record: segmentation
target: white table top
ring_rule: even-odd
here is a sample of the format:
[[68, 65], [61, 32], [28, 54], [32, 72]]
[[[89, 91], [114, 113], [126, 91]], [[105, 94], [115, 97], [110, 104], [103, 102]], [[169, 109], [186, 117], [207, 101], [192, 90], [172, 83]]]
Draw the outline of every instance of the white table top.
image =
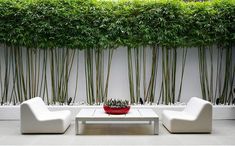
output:
[[151, 118], [159, 118], [158, 116], [152, 109], [132, 108], [130, 110], [127, 114], [123, 114], [117, 115], [109, 114], [105, 113], [104, 109], [102, 108], [90, 108], [88, 109], [83, 109], [77, 114], [76, 118], [83, 119], [91, 118], [93, 119], [106, 118], [110, 119], [121, 118], [133, 119], [138, 118], [144, 118], [142, 119]]

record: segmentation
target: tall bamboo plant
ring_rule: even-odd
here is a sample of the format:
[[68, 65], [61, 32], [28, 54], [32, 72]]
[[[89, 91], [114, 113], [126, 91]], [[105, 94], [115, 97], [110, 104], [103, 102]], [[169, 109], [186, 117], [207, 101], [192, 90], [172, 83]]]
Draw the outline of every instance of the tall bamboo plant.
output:
[[[17, 97], [17, 101], [21, 102], [25, 100], [26, 99], [27, 101], [27, 96], [26, 89], [27, 91], [24, 78], [24, 69], [22, 57], [22, 49], [18, 47], [15, 47], [13, 50], [13, 58], [12, 69], [14, 70], [13, 77], [13, 92], [15, 93], [15, 97]], [[10, 102], [12, 99], [11, 97]]]
[[[144, 92], [145, 102], [148, 102], [153, 103], [155, 98], [156, 84], [158, 69], [159, 53], [159, 48], [158, 46], [154, 46], [152, 47], [151, 48], [151, 52], [152, 56], [151, 63], [151, 74], [149, 80], [147, 89], [146, 90], [145, 81], [144, 84]], [[144, 66], [146, 66], [145, 60], [144, 63], [143, 61]], [[145, 78], [145, 74], [144, 77], [142, 78]], [[145, 58], [147, 57], [142, 57]], [[143, 67], [145, 68], [147, 67]]]
[[9, 100], [8, 97], [10, 93], [10, 78], [12, 71], [11, 67], [12, 59], [12, 47], [9, 47], [4, 45], [2, 49], [1, 47], [1, 51], [3, 52], [3, 58], [0, 59], [1, 60], [0, 65], [0, 80], [1, 92], [0, 96], [1, 94], [1, 105], [5, 104], [3, 103], [8, 103]]
[[[149, 49], [145, 47], [132, 49], [130, 48], [127, 49], [128, 59], [128, 69], [129, 85], [129, 89], [131, 101], [133, 103], [138, 103], [140, 98], [143, 97], [144, 101], [145, 102], [150, 103], [150, 104], [154, 102], [155, 97], [156, 85], [158, 67], [159, 49], [157, 46], [153, 46]], [[146, 70], [147, 60], [147, 53], [146, 53], [148, 50], [151, 51], [151, 66], [150, 70]], [[149, 73], [150, 72], [148, 81], [146, 78], [148, 72]], [[141, 85], [142, 83], [143, 87], [141, 89]], [[141, 96], [142, 91], [143, 92], [143, 96]]]
[[[176, 82], [177, 72], [178, 56], [178, 49], [174, 49], [162, 48], [162, 77], [161, 92], [158, 101], [159, 104], [161, 99], [161, 103], [168, 104], [174, 104], [176, 101], [180, 101], [182, 88], [184, 74], [186, 58], [187, 56], [187, 49], [183, 49], [182, 58], [180, 80], [179, 85], [177, 83]], [[176, 96], [177, 92], [176, 89], [178, 86], [180, 86], [179, 87], [178, 96]]]
[[93, 51], [95, 50], [86, 49], [84, 53], [85, 64], [85, 68], [86, 84], [86, 91], [87, 101], [89, 104], [93, 104], [95, 102], [94, 89], [93, 68], [94, 64], [93, 66]]
[[15, 101], [22, 102], [28, 99], [38, 96], [43, 97], [43, 99], [47, 98], [47, 102], [49, 103], [48, 97], [47, 80], [46, 73], [47, 75], [47, 55], [46, 50], [33, 49], [25, 48], [18, 48], [18, 47], [13, 49], [12, 56], [13, 61], [12, 65], [13, 75], [13, 85], [11, 95], [10, 102]]
[[[134, 48], [136, 49], [128, 48], [127, 47], [128, 63], [128, 67], [129, 85], [129, 89], [130, 93], [131, 103], [138, 103], [140, 96], [140, 85], [141, 67], [141, 53], [140, 48]], [[134, 51], [134, 56], [133, 54]], [[134, 59], [134, 64], [133, 62]], [[134, 77], [135, 75], [135, 79]]]
[[[210, 46], [219, 43], [224, 45], [234, 45], [235, 40], [234, 29], [234, 22], [235, 4], [234, 0], [200, 2], [168, 1], [164, 0], [156, 1], [144, 1], [140, 0], [115, 2], [94, 0], [82, 2], [78, 1], [62, 1], [58, 0], [48, 1], [30, 1], [4, 0], [0, 2], [0, 44], [3, 45], [3, 58], [1, 58], [0, 68], [1, 104], [9, 102], [18, 103], [38, 95], [47, 97], [46, 101], [50, 102], [48, 98], [52, 97], [54, 103], [58, 101], [62, 103], [67, 101], [68, 95], [68, 83], [73, 62], [73, 51], [67, 48], [76, 49], [94, 49], [93, 58], [87, 56], [87, 88], [89, 99], [88, 103], [102, 102], [107, 96], [109, 77], [109, 71], [104, 71], [103, 59], [104, 53], [99, 49], [110, 48], [116, 48], [120, 46], [129, 46], [129, 75], [130, 93], [132, 102], [138, 102], [138, 98], [141, 97], [142, 90], [141, 85], [144, 87], [143, 96], [147, 102], [153, 101], [156, 87], [157, 66], [152, 66], [150, 78], [150, 83], [147, 78], [145, 51], [140, 51], [141, 47], [157, 45], [166, 49], [163, 57], [163, 76], [161, 97], [158, 101], [162, 100], [162, 103], [173, 103], [180, 100], [181, 94], [176, 97], [175, 84], [176, 76], [181, 76], [180, 88], [179, 92], [181, 93], [184, 65], [182, 66], [180, 74], [176, 74], [178, 69], [175, 64], [178, 64], [177, 50], [173, 48]], [[204, 98], [213, 102], [218, 98], [219, 102], [229, 104], [231, 99], [231, 89], [234, 82], [234, 68], [231, 62], [231, 49], [217, 48], [223, 52], [222, 59], [217, 68], [211, 66], [212, 62], [207, 61], [207, 64], [200, 63], [201, 81], [203, 89]], [[154, 53], [153, 51], [152, 62], [157, 62]], [[207, 55], [210, 60], [215, 60], [215, 56]], [[209, 52], [217, 52], [213, 49], [205, 49]], [[218, 79], [213, 80], [213, 76], [218, 75]], [[202, 54], [202, 62], [206, 59]], [[93, 87], [89, 85], [95, 80]], [[52, 95], [48, 95], [50, 90], [52, 91]], [[74, 100], [77, 93], [75, 90]], [[186, 58], [181, 62], [184, 64]], [[76, 77], [78, 81], [78, 71]], [[102, 74], [107, 74], [106, 78]], [[76, 81], [76, 91], [78, 86]], [[216, 83], [216, 88], [212, 85]], [[187, 54], [185, 50], [183, 54]], [[219, 54], [218, 58], [222, 58]]]
[[[212, 47], [203, 47], [198, 49], [199, 69], [201, 88], [202, 95], [203, 99], [207, 100], [215, 104], [215, 103], [220, 104], [218, 103], [225, 104], [231, 104], [232, 100], [232, 87], [234, 80], [234, 66], [232, 63], [232, 48], [219, 48], [219, 47], [216, 49]], [[216, 57], [216, 62], [214, 65], [215, 59], [215, 55]], [[215, 71], [216, 69], [216, 75], [215, 73], [214, 75]]]
[[[108, 93], [108, 87], [110, 74], [111, 66], [114, 50], [115, 49], [110, 49], [106, 50], [102, 49], [95, 49], [97, 50], [91, 49], [86, 49], [84, 52], [85, 66], [86, 86], [86, 90], [87, 102], [90, 104], [99, 104], [103, 102], [107, 99]], [[105, 64], [104, 64], [106, 59], [105, 58], [105, 51], [109, 52], [108, 53], [107, 63], [107, 67], [105, 69]], [[95, 81], [94, 79], [95, 77]]]
[[[5, 47], [3, 53], [4, 51], [4, 66], [5, 70], [4, 75], [4, 79], [3, 81], [2, 74], [0, 79], [1, 81], [1, 90], [3, 95], [1, 97], [7, 101], [4, 102], [9, 102], [15, 104], [37, 96], [46, 97], [41, 93], [43, 92], [43, 88], [47, 86], [46, 82], [44, 82], [46, 78], [45, 77], [44, 79], [42, 74], [46, 75], [45, 71], [43, 70], [47, 69], [45, 67], [46, 63], [44, 60], [43, 66], [44, 66], [42, 71], [41, 62], [41, 55], [40, 50], [34, 49], [29, 49], [18, 47], [10, 47], [12, 48]], [[1, 69], [2, 72], [2, 63], [0, 67]], [[45, 90], [44, 88], [44, 92], [45, 94]]]
[[73, 65], [75, 53], [75, 50], [69, 49], [61, 49], [57, 48], [55, 49], [50, 49], [50, 55], [49, 53], [50, 63], [50, 71], [51, 83], [52, 101], [55, 105], [56, 102], [58, 102], [62, 104], [64, 103], [67, 104], [68, 98], [69, 79], [70, 79], [71, 72]]

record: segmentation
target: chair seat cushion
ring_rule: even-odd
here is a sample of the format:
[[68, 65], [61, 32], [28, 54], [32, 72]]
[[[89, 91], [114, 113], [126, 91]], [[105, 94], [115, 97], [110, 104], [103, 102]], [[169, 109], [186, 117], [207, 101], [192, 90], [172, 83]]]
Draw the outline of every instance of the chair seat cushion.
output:
[[210, 133], [212, 129], [212, 105], [206, 101], [201, 100], [194, 97], [194, 98], [191, 99], [189, 103], [183, 111], [174, 111], [164, 110], [162, 113], [162, 122], [165, 127], [172, 133]]

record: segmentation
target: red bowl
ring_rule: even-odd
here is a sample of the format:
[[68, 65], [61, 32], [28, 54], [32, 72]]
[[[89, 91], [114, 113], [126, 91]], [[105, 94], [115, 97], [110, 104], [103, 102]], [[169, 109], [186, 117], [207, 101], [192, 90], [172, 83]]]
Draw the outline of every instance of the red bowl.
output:
[[109, 114], [127, 114], [129, 112], [130, 108], [130, 106], [123, 108], [112, 108], [106, 105], [103, 106], [103, 107], [106, 113]]

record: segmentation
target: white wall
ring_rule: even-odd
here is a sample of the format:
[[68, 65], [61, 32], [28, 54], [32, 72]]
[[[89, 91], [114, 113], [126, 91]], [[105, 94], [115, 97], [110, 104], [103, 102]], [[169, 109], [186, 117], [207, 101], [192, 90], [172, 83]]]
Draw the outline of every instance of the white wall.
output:
[[[126, 48], [119, 48], [117, 49], [116, 49], [114, 54], [113, 59], [111, 70], [108, 97], [113, 98], [129, 99], [129, 84], [128, 75], [127, 56], [127, 52]], [[186, 63], [184, 81], [183, 79], [182, 98], [182, 102], [186, 102], [188, 101], [190, 97], [195, 96], [201, 97], [201, 93], [198, 66], [198, 62], [197, 49], [193, 48], [189, 49], [188, 50], [188, 55]], [[78, 98], [79, 101], [84, 100], [86, 100], [85, 95], [86, 97], [85, 84], [85, 79], [83, 59], [83, 53], [81, 53], [80, 56], [81, 61], [79, 67], [80, 65], [79, 71], [80, 75], [79, 82], [80, 80]], [[161, 52], [160, 50], [160, 54], [158, 70], [158, 74], [156, 90], [156, 99], [157, 97], [158, 99], [161, 86]], [[151, 57], [150, 53], [152, 53], [147, 49], [148, 50], [147, 55], [148, 53], [147, 59], [148, 63], [147, 68], [148, 70], [146, 79], [149, 79], [150, 73]], [[181, 64], [181, 58], [182, 57], [178, 56], [179, 60], [177, 66], [179, 72], [177, 72], [177, 76], [178, 82], [180, 78]], [[71, 84], [75, 85], [75, 81], [72, 77], [71, 80]], [[71, 87], [69, 91], [69, 93], [73, 93], [73, 88]], [[143, 89], [141, 93], [141, 94], [143, 98]], [[175, 91], [178, 91], [179, 85], [178, 87]], [[180, 55], [183, 53], [179, 53]], [[70, 94], [71, 96], [74, 94]], [[141, 86], [142, 88], [142, 83]]]
[[[111, 70], [109, 87], [108, 98], [114, 98], [129, 99], [129, 86], [128, 75], [127, 56], [127, 52], [126, 48], [119, 48], [115, 50], [112, 63]], [[197, 48], [189, 48], [188, 52], [185, 69], [185, 73], [183, 82], [182, 95], [181, 102], [186, 102], [193, 96], [202, 97], [201, 93], [200, 84], [199, 74], [198, 59], [198, 53]], [[86, 101], [86, 87], [85, 83], [84, 64], [84, 54], [81, 50], [79, 58], [79, 77], [78, 92], [76, 96], [76, 101]], [[76, 78], [76, 66], [77, 64], [75, 56], [75, 61], [72, 69], [68, 93], [70, 98], [74, 96], [74, 92], [76, 81], [75, 76]], [[161, 81], [161, 50], [160, 54], [158, 70], [158, 74], [156, 90], [156, 100], [159, 96]], [[181, 67], [181, 57], [182, 53], [178, 53], [178, 57], [179, 61], [177, 63], [177, 86], [176, 90], [178, 92]], [[147, 48], [147, 69], [150, 69], [151, 61], [151, 52]], [[1, 45], [0, 53], [1, 61], [3, 58], [3, 49]], [[147, 79], [149, 79], [150, 71], [147, 71]], [[235, 52], [233, 48], [233, 58], [235, 58]], [[216, 62], [216, 56], [214, 56], [214, 65]], [[3, 70], [1, 70], [0, 72], [3, 76]], [[142, 89], [141, 94], [143, 98], [143, 91]], [[48, 71], [48, 77], [50, 74], [49, 69]], [[233, 59], [233, 63], [235, 64], [235, 59]], [[176, 91], [176, 96], [178, 93]], [[106, 57], [107, 59], [107, 52]], [[0, 91], [1, 94], [1, 88]]]
[[[114, 98], [129, 99], [129, 84], [128, 75], [127, 52], [127, 48], [119, 48], [115, 50], [113, 58], [110, 78], [108, 98]], [[186, 63], [183, 82], [181, 97], [181, 102], [187, 102], [191, 97], [196, 96], [202, 98], [200, 80], [198, 60], [198, 48], [190, 48], [188, 50]], [[81, 53], [80, 59], [82, 60], [80, 66], [79, 70], [80, 74], [80, 79], [79, 77], [80, 82], [78, 98], [80, 100], [85, 100], [86, 93], [85, 92], [85, 79], [84, 70], [83, 53]], [[156, 89], [156, 93], [155, 94], [157, 100], [160, 92], [162, 73], [161, 75], [162, 63], [161, 52], [160, 50], [159, 58], [158, 73]], [[181, 73], [182, 50], [179, 50], [178, 57], [177, 67], [176, 88], [176, 95], [178, 95], [180, 77]], [[151, 53], [149, 49], [146, 49], [147, 53], [147, 75], [146, 79], [149, 79], [150, 74], [151, 58]], [[216, 68], [217, 54], [216, 52], [213, 57], [214, 71], [216, 72]], [[235, 48], [233, 48], [233, 63], [235, 66]], [[70, 93], [73, 93], [73, 88], [70, 88]], [[143, 88], [141, 91], [141, 95], [143, 98]], [[71, 79], [72, 84], [75, 84], [73, 79]], [[210, 68], [210, 64], [208, 64], [208, 71]], [[214, 73], [214, 81], [216, 74]], [[141, 82], [141, 89], [143, 86]], [[208, 58], [207, 57], [209, 63], [209, 56]], [[215, 87], [215, 80], [214, 85]]]
[[[129, 99], [129, 82], [128, 77], [127, 54], [127, 48], [119, 48], [115, 50], [113, 58], [111, 70], [108, 98], [116, 98]], [[187, 102], [191, 97], [196, 96], [202, 98], [200, 80], [198, 60], [198, 48], [189, 48], [188, 51], [186, 63], [184, 76], [181, 97], [181, 102]], [[79, 71], [80, 75], [79, 81], [80, 79], [79, 89], [78, 100], [85, 100], [86, 93], [85, 92], [85, 80], [83, 58], [83, 53], [81, 53], [80, 59], [81, 59]], [[156, 91], [156, 99], [158, 99], [160, 91], [161, 85], [161, 80], [162, 76], [161, 71], [162, 66], [161, 65], [161, 50], [160, 52], [159, 58], [158, 73]], [[178, 95], [179, 83], [181, 72], [181, 68], [182, 50], [179, 50], [178, 56], [177, 69], [177, 74], [176, 81], [177, 79], [176, 91], [176, 95]], [[150, 74], [151, 58], [151, 53], [149, 49], [145, 49], [147, 50], [147, 75], [146, 79], [149, 79]], [[216, 66], [216, 52], [214, 56], [213, 55], [214, 66]], [[70, 88], [70, 93], [73, 93], [73, 88]], [[235, 58], [235, 51], [233, 51], [233, 58]], [[71, 79], [71, 82], [73, 85], [75, 80]], [[141, 95], [143, 98], [143, 90], [141, 90]], [[233, 59], [233, 64], [235, 64], [235, 59]], [[215, 72], [214, 74], [214, 80], [215, 78]], [[142, 83], [140, 87], [143, 87]], [[216, 68], [213, 69], [216, 71]]]

